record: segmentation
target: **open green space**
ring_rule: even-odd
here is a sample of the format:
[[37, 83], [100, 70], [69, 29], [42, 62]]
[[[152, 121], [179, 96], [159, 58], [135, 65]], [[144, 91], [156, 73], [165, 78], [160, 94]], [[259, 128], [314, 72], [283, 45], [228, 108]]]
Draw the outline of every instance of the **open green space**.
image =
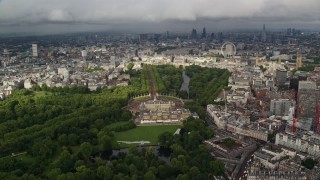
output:
[[[202, 141], [214, 137], [211, 129], [207, 127], [203, 120], [190, 117], [184, 122], [183, 126], [148, 126], [136, 127], [132, 120], [132, 113], [125, 108], [128, 104], [128, 100], [139, 95], [149, 93], [148, 75], [149, 71], [145, 68], [140, 71], [130, 71], [132, 79], [130, 85], [125, 87], [106, 88], [99, 88], [95, 91], [91, 91], [85, 86], [60, 87], [34, 86], [29, 90], [23, 89], [17, 90], [7, 99], [0, 102], [0, 163], [0, 179], [110, 179], [212, 179], [223, 174], [224, 170], [223, 163], [213, 158], [207, 150]], [[162, 147], [170, 149], [170, 165], [163, 161], [153, 154], [154, 148], [149, 148], [146, 152], [137, 150], [131, 146], [128, 153], [116, 157], [112, 156], [113, 150], [131, 145], [116, 143], [120, 141], [149, 141], [153, 144], [158, 144]], [[177, 92], [181, 83], [179, 78], [182, 79], [180, 70], [169, 67], [160, 67], [153, 72], [166, 92], [161, 93]], [[179, 127], [183, 127], [181, 134], [172, 135]], [[195, 78], [201, 71], [198, 72], [191, 71]], [[27, 153], [12, 157], [12, 153], [26, 153]], [[168, 74], [165, 78], [161, 74]]]
[[156, 66], [148, 65], [144, 65], [144, 70], [150, 72], [152, 76], [153, 82], [155, 86], [157, 93], [163, 94], [172, 94], [177, 95], [177, 93], [178, 93], [182, 83], [183, 83], [183, 79], [182, 74], [183, 70], [179, 68], [177, 68], [171, 65], [164, 65]]
[[[166, 132], [174, 133], [177, 129], [181, 127], [182, 126], [176, 125], [164, 125], [162, 126], [140, 126], [130, 130], [121, 132], [117, 132], [113, 135], [115, 135], [115, 140], [118, 141], [150, 141], [152, 145], [154, 145], [158, 143], [158, 136], [163, 133]], [[121, 147], [129, 146], [130, 145], [124, 144], [120, 144]]]
[[51, 95], [52, 93], [51, 92], [41, 91], [34, 91], [35, 96], [38, 97], [42, 97], [47, 95]]
[[164, 100], [170, 101], [174, 101], [181, 100], [179, 98], [170, 96], [159, 96], [159, 99]]
[[142, 96], [140, 97], [134, 98], [133, 100], [134, 102], [145, 101], [150, 99], [150, 96]]
[[228, 87], [228, 79], [231, 74], [227, 69], [210, 68], [206, 67], [202, 67], [195, 65], [190, 66], [186, 67], [186, 73], [190, 78], [189, 90], [189, 94], [190, 98], [197, 101], [201, 106], [206, 107], [207, 104], [213, 104], [218, 96], [221, 92], [223, 89]]

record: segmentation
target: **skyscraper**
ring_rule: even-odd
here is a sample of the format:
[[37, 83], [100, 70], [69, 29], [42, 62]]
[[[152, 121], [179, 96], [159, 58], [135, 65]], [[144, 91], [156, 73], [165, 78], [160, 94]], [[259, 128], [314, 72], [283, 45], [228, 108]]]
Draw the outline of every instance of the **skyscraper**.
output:
[[206, 39], [207, 35], [206, 32], [206, 28], [204, 26], [203, 31], [201, 37], [202, 39]]
[[169, 31], [166, 31], [165, 38], [168, 39], [170, 34], [169, 35]]
[[9, 53], [7, 49], [4, 49], [3, 54], [3, 62], [2, 63], [3, 67], [6, 67], [8, 65], [10, 57], [9, 58]]
[[191, 38], [192, 39], [197, 39], [197, 30], [196, 29], [192, 29]]
[[34, 57], [38, 57], [38, 51], [37, 44], [32, 44], [32, 56]]
[[263, 28], [263, 29], [261, 38], [262, 42], [266, 42], [267, 38], [266, 33], [266, 28], [264, 23]]
[[213, 40], [215, 38], [215, 34], [213, 33], [211, 33], [210, 38], [210, 40]]

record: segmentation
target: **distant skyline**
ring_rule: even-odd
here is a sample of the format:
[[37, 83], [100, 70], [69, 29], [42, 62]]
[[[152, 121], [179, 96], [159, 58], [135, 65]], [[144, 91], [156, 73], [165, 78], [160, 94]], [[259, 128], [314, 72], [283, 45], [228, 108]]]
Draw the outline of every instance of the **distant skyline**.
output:
[[199, 29], [206, 25], [208, 32], [237, 29], [262, 29], [263, 24], [266, 24], [266, 29], [284, 29], [288, 27], [292, 27], [300, 29], [305, 29], [320, 30], [320, 0], [314, 0], [225, 0], [221, 1], [215, 0], [124, 0], [0, 0], [0, 33], [25, 33], [42, 34], [89, 31], [110, 31], [133, 32], [163, 32], [167, 30], [179, 32], [189, 32], [193, 28]]

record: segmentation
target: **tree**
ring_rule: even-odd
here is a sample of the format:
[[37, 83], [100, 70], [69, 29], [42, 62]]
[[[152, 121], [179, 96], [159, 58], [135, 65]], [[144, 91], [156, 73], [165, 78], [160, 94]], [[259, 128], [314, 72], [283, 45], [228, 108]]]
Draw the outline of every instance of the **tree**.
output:
[[[127, 154], [120, 154], [115, 158], [110, 159], [115, 139], [113, 131], [123, 131], [135, 127], [131, 120], [120, 126], [105, 126], [113, 123], [131, 119], [131, 113], [123, 109], [127, 104], [129, 96], [149, 92], [148, 71], [154, 76], [154, 83], [165, 93], [178, 93], [182, 82], [182, 70], [171, 66], [150, 66], [140, 72], [132, 70], [133, 77], [132, 84], [127, 87], [103, 88], [96, 92], [90, 92], [87, 87], [62, 87], [47, 88], [47, 94], [37, 93], [18, 90], [8, 99], [0, 102], [0, 136], [3, 137], [0, 144], [0, 152], [4, 155], [14, 152], [27, 152], [24, 158], [13, 158], [9, 156], [0, 158], [0, 176], [9, 179], [102, 179], [144, 179], [152, 179], [156, 178], [163, 179], [190, 179], [188, 173], [194, 174], [199, 169], [199, 175], [193, 177], [197, 179], [205, 179], [203, 175], [208, 174], [208, 178], [212, 177], [214, 171], [210, 168], [210, 162], [215, 162], [208, 152], [206, 146], [201, 142], [213, 136], [212, 130], [205, 126], [204, 120], [197, 120], [188, 118], [181, 129], [180, 133], [175, 135], [168, 133], [159, 137], [160, 145], [167, 147], [172, 167], [155, 156], [155, 148], [138, 150], [136, 146], [131, 148]], [[211, 102], [219, 91], [227, 85], [225, 81], [229, 75], [227, 70], [212, 70], [199, 67], [192, 67], [187, 73], [191, 74], [190, 94], [193, 94], [194, 104], [199, 101], [203, 104], [194, 105], [196, 110], [203, 110], [207, 102]], [[44, 90], [39, 87], [33, 89]]]
[[302, 165], [308, 169], [310, 169], [310, 170], [314, 168], [315, 164], [317, 164], [317, 161], [314, 160], [310, 158], [309, 158], [305, 159], [305, 160], [301, 162], [301, 166]]
[[70, 153], [67, 149], [64, 149], [61, 153], [58, 158], [54, 163], [54, 166], [61, 169], [63, 173], [64, 172], [68, 172], [72, 167], [73, 163], [73, 159]]
[[103, 166], [99, 166], [97, 170], [97, 174], [98, 178], [106, 180], [111, 180], [113, 176], [113, 172], [109, 167]]
[[190, 132], [190, 133], [188, 137], [188, 148], [191, 148], [192, 149], [196, 147], [202, 142], [202, 138], [199, 132], [200, 131], [194, 131]]
[[177, 180], [188, 180], [189, 179], [187, 175], [188, 174], [180, 174], [177, 176]]
[[66, 145], [68, 145], [68, 136], [65, 134], [63, 134], [58, 137], [58, 142], [61, 146]]
[[81, 144], [80, 147], [80, 151], [82, 155], [86, 158], [88, 158], [90, 154], [91, 154], [93, 149], [92, 145], [88, 142], [85, 142]]
[[68, 135], [69, 146], [70, 145], [76, 145], [78, 143], [79, 137], [75, 134], [72, 134]]
[[51, 169], [50, 172], [49, 172], [47, 177], [50, 178], [57, 179], [57, 178], [61, 173], [61, 169], [59, 168], [54, 168], [56, 169]]
[[200, 175], [200, 172], [198, 168], [194, 166], [189, 170], [188, 174], [191, 180], [192, 179], [196, 179], [196, 177], [199, 173]]
[[95, 122], [95, 127], [100, 130], [101, 129], [104, 127], [104, 123], [103, 119], [97, 119]]
[[137, 174], [138, 171], [134, 164], [130, 164], [129, 167], [130, 175], [132, 176], [136, 174]]
[[32, 154], [37, 157], [41, 159], [42, 160], [50, 158], [53, 153], [53, 152], [50, 146], [53, 146], [49, 144], [52, 144], [52, 141], [47, 138], [45, 141], [39, 141], [32, 146]]
[[262, 72], [264, 72], [268, 69], [267, 68], [262, 66], [261, 64], [259, 67]]
[[82, 160], [77, 160], [74, 166], [75, 170], [76, 169], [81, 166], [85, 165], [85, 162]]
[[100, 151], [104, 152], [107, 156], [110, 156], [112, 153], [112, 142], [111, 144], [112, 139], [109, 136], [105, 135], [100, 138], [99, 139], [99, 147]]
[[236, 144], [235, 140], [234, 140], [230, 138], [227, 138], [223, 140], [224, 145], [225, 145], [230, 148], [234, 146]]
[[186, 91], [181, 90], [181, 92], [180, 90], [178, 96], [183, 99], [188, 99], [189, 97], [188, 96], [188, 92]]
[[147, 180], [155, 180], [156, 178], [156, 177], [153, 172], [149, 170], [144, 176], [144, 179]]
[[218, 176], [219, 176], [223, 175], [224, 171], [224, 164], [220, 161], [211, 161], [210, 164], [210, 169], [213, 170], [214, 174]]
[[133, 70], [131, 69], [135, 66], [134, 65], [133, 63], [129, 63], [127, 66], [128, 71], [129, 70]]
[[173, 143], [173, 137], [172, 133], [168, 132], [163, 132], [165, 133], [160, 134], [158, 138], [159, 145], [165, 148], [169, 148]]

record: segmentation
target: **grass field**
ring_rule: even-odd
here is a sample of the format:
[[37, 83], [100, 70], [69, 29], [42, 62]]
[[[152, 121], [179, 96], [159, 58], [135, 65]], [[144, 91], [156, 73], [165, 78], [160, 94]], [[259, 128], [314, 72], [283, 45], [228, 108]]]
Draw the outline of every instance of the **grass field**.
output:
[[50, 93], [52, 92], [40, 91], [34, 91], [35, 96], [38, 97], [42, 97], [48, 95], [52, 94]]
[[[176, 125], [171, 125], [173, 126], [165, 125], [163, 126], [140, 126], [133, 129], [127, 131], [119, 132], [115, 133], [115, 137], [116, 141], [149, 141], [152, 143], [148, 145], [156, 145], [158, 142], [158, 136], [164, 132], [169, 132], [174, 133], [177, 129], [181, 127], [182, 126]], [[130, 145], [120, 143], [120, 147], [126, 147]]]
[[134, 97], [133, 102], [145, 101], [150, 100], [150, 96], [142, 96], [140, 97], [135, 98]]

